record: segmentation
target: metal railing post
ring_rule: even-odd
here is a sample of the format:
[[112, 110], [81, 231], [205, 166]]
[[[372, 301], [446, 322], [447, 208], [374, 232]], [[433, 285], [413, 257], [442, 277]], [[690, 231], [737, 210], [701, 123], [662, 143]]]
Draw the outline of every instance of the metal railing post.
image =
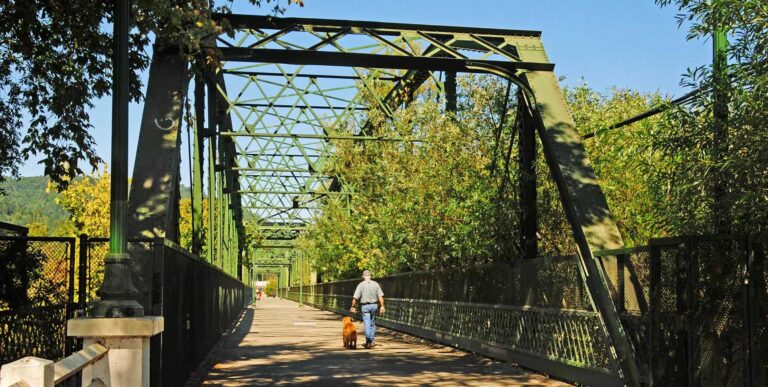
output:
[[85, 234], [80, 234], [79, 239], [79, 251], [78, 274], [78, 309], [85, 309], [87, 304], [88, 284], [88, 274], [89, 269], [88, 264], [88, 236]]

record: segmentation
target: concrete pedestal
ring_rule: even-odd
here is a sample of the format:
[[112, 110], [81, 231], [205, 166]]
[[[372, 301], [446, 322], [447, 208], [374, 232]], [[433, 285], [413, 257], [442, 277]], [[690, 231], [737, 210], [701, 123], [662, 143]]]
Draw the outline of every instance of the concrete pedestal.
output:
[[21, 385], [36, 386], [40, 386], [45, 387], [54, 385], [54, 362], [50, 360], [33, 357], [27, 357], [17, 361], [3, 365], [0, 371], [0, 387], [9, 387]]
[[161, 333], [164, 329], [164, 322], [163, 317], [153, 316], [145, 317], [117, 318], [85, 318], [69, 320], [67, 326], [67, 336], [82, 338], [84, 348], [95, 343], [99, 343], [107, 347], [109, 351], [106, 356], [95, 362], [92, 367], [85, 368], [82, 373], [82, 386], [101, 385], [116, 387], [124, 387], [149, 386], [150, 380], [150, 337]]

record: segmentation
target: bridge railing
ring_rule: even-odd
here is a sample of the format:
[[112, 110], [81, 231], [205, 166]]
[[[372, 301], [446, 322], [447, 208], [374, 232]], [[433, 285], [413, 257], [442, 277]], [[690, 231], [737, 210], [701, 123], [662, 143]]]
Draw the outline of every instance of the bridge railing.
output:
[[[713, 235], [653, 239], [645, 246], [596, 253], [624, 328], [631, 342], [645, 382], [657, 385], [687, 385], [720, 386], [727, 385], [768, 386], [768, 238], [753, 236]], [[507, 268], [494, 265], [437, 272], [406, 273], [377, 279], [387, 294], [387, 314], [380, 317], [381, 325], [495, 357], [512, 360], [522, 365], [574, 381], [586, 381], [574, 368], [590, 371], [592, 376], [610, 375], [596, 384], [604, 385], [613, 375], [599, 321], [587, 302], [582, 304], [583, 288], [578, 283], [578, 271], [572, 271], [567, 258], [532, 261], [527, 269], [514, 262]], [[284, 297], [347, 315], [352, 293], [359, 280], [355, 280], [281, 289]], [[534, 306], [521, 306], [513, 304], [528, 299]]]
[[[162, 368], [162, 386], [180, 386], [186, 383], [190, 375], [204, 359], [224, 333], [248, 305], [252, 304], [252, 288], [216, 267], [193, 255], [174, 243], [164, 240], [162, 258], [153, 265], [163, 274], [163, 283], [153, 289], [153, 297], [160, 297], [161, 310], [157, 310], [157, 315], [165, 316], [165, 330], [160, 338], [162, 348], [161, 365], [153, 360], [153, 368]], [[153, 345], [153, 356], [157, 348]]]
[[768, 386], [768, 273], [765, 260], [767, 246], [765, 236], [709, 235], [652, 239], [648, 246], [636, 248], [601, 252], [596, 254], [604, 265], [609, 287], [617, 309], [621, 314], [625, 329], [634, 345], [636, 357], [655, 385], [688, 385], [721, 386], [725, 385]]
[[[387, 312], [377, 318], [377, 323], [383, 326], [467, 350], [510, 361], [565, 379], [589, 385], [622, 385], [608, 347], [598, 314], [591, 307], [579, 275], [578, 260], [573, 256], [567, 256], [482, 265], [474, 267], [427, 272], [403, 273], [376, 279], [384, 290], [387, 301]], [[353, 280], [281, 289], [283, 297], [344, 315], [350, 315], [351, 297], [359, 280]], [[527, 301], [534, 305], [523, 306], [518, 304]]]
[[[151, 339], [151, 378], [153, 385], [178, 386], [184, 383], [225, 331], [251, 301], [252, 291], [249, 286], [212, 265], [192, 255], [173, 242], [159, 238], [130, 239], [127, 246], [132, 257], [133, 280], [139, 292], [138, 300], [144, 308], [146, 315], [163, 316], [165, 321], [165, 332]], [[66, 336], [66, 320], [75, 316], [84, 316], [88, 305], [99, 300], [96, 291], [103, 278], [103, 260], [108, 250], [108, 238], [71, 238], [13, 237], [0, 237], [0, 265], [13, 265], [15, 278], [0, 278], [12, 280], [18, 287], [3, 286], [0, 301], [0, 365], [28, 356], [57, 360], [73, 353], [81, 344]], [[31, 267], [21, 265], [32, 262], [36, 264]]]

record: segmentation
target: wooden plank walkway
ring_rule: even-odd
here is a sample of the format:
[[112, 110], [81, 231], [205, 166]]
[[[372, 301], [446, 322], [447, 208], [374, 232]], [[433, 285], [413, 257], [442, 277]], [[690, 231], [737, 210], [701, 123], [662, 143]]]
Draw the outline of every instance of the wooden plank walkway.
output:
[[[332, 313], [305, 306], [287, 300], [268, 298], [260, 301], [248, 309], [232, 332], [223, 338], [191, 380], [189, 385], [220, 385], [225, 386], [268, 385], [392, 385], [404, 386], [419, 385], [450, 386], [564, 386], [565, 384], [502, 362], [491, 360], [379, 327], [377, 331], [377, 347], [369, 351], [360, 346], [355, 350], [343, 349], [341, 335], [341, 317]], [[358, 343], [364, 342], [362, 321], [356, 321], [359, 336]]]

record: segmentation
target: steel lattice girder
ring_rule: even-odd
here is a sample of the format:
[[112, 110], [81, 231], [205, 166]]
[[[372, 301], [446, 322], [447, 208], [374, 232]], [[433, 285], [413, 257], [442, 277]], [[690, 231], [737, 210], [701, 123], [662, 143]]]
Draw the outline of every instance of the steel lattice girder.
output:
[[[515, 81], [524, 92], [533, 116], [529, 124], [536, 126], [552, 176], [557, 184], [586, 271], [585, 280], [616, 352], [616, 367], [627, 384], [638, 385], [639, 376], [633, 352], [612, 302], [602, 269], [593, 258], [593, 251], [623, 247], [623, 243], [561, 93], [538, 32], [332, 20], [281, 18], [241, 15], [216, 15], [217, 19], [226, 19], [235, 32], [233, 37], [221, 36], [216, 40], [225, 62], [220, 74], [231, 92], [219, 90], [228, 105], [227, 113], [235, 122], [231, 131], [221, 130], [216, 134], [233, 140], [237, 153], [233, 165], [221, 166], [230, 173], [239, 173], [242, 198], [243, 214], [261, 224], [263, 230], [300, 230], [321, 208], [320, 203], [329, 196], [316, 193], [344, 190], [345, 186], [323, 170], [336, 141], [364, 141], [401, 140], [381, 138], [370, 132], [365, 113], [369, 107], [364, 96], [388, 114], [412, 100], [416, 90], [427, 82], [444, 95], [445, 87], [439, 73], [470, 72], [493, 73]], [[389, 89], [383, 98], [380, 91]]]
[[[322, 165], [332, 153], [334, 141], [353, 140], [399, 141], [404, 140], [344, 132], [352, 119], [358, 127], [366, 128], [364, 112], [368, 107], [362, 103], [361, 91], [370, 93], [374, 82], [395, 82], [385, 98], [380, 98], [378, 104], [389, 113], [411, 98], [413, 91], [430, 78], [439, 89], [443, 87], [432, 72], [440, 70], [475, 72], [486, 71], [475, 67], [479, 62], [513, 71], [524, 69], [552, 71], [553, 64], [545, 62], [537, 63], [520, 61], [516, 45], [510, 43], [509, 38], [538, 38], [541, 33], [534, 31], [488, 29], [309, 19], [288, 19], [243, 15], [216, 15], [226, 19], [236, 32], [234, 39], [219, 37], [218, 42], [225, 64], [222, 74], [240, 85], [235, 96], [226, 96], [230, 105], [229, 113], [241, 127], [218, 135], [235, 138], [238, 149], [237, 165], [229, 169], [240, 172], [244, 198], [242, 208], [254, 210], [256, 221], [310, 222], [316, 207], [296, 206], [295, 202], [322, 200], [333, 185], [339, 186], [334, 178], [323, 173]], [[350, 68], [352, 72], [329, 71], [328, 66]], [[381, 70], [392, 68], [409, 70], [403, 73]], [[311, 71], [313, 65], [325, 65], [322, 71]], [[282, 192], [297, 192], [301, 194], [278, 194]], [[256, 63], [242, 66], [241, 62]]]

